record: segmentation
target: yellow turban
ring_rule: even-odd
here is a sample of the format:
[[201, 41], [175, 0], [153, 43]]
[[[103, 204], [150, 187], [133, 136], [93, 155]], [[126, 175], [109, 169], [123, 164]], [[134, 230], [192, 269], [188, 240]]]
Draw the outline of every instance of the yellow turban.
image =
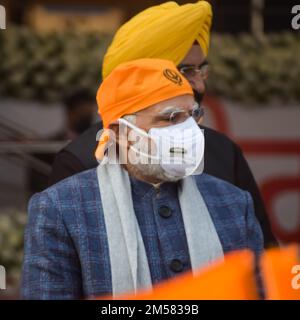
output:
[[107, 77], [115, 67], [122, 63], [137, 59], [148, 58], [154, 58], [170, 60], [177, 65], [182, 61], [196, 39], [206, 56], [208, 52], [210, 31], [212, 16], [212, 10], [210, 4], [205, 1], [199, 1], [196, 3], [179, 5], [175, 2], [169, 2], [156, 6], [148, 8], [135, 16], [121, 27], [117, 32], [104, 58], [102, 71], [103, 79]]

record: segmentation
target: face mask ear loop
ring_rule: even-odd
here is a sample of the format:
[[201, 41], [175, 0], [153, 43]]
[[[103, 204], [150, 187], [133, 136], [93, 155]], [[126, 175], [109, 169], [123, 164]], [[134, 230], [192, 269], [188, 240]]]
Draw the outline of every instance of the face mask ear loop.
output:
[[[147, 138], [151, 138], [150, 137], [148, 134], [148, 133], [134, 125], [125, 119], [121, 118], [119, 118], [118, 121], [124, 124], [133, 130], [134, 130], [142, 135]], [[145, 157], [155, 160], [159, 160], [159, 157], [157, 156], [150, 155], [145, 153], [138, 150], [133, 146], [130, 146], [131, 149], [137, 153], [138, 153]]]
[[128, 121], [122, 118], [120, 118], [117, 120], [121, 123], [122, 123], [132, 129], [139, 133], [145, 137], [149, 138], [149, 137], [148, 133], [134, 125]]

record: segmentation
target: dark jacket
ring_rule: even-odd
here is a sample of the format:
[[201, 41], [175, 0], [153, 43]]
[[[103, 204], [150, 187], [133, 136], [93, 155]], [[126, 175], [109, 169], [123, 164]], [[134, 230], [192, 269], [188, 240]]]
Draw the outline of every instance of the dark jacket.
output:
[[[244, 190], [248, 191], [251, 195], [254, 203], [255, 213], [263, 231], [266, 248], [277, 243], [272, 233], [267, 214], [257, 185], [247, 162], [240, 148], [231, 140], [226, 136], [212, 129], [200, 126], [204, 129], [205, 139], [205, 160], [204, 172], [208, 174], [231, 183]], [[57, 155], [54, 161], [52, 173], [50, 177], [50, 185], [77, 173], [98, 166], [94, 154], [97, 145], [96, 136], [98, 130], [102, 129], [102, 123], [97, 123], [72, 142], [61, 151]]]

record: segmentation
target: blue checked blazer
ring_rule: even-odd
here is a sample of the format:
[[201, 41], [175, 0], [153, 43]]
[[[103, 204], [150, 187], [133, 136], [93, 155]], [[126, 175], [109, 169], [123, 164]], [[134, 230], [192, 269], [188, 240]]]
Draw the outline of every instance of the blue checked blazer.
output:
[[[91, 296], [106, 294], [111, 294], [112, 290], [110, 265], [108, 245], [96, 169], [90, 169], [66, 179], [40, 193], [34, 195], [31, 199], [29, 205], [29, 218], [25, 234], [25, 245], [22, 278], [21, 294], [23, 299], [76, 299]], [[255, 217], [251, 198], [248, 192], [243, 191], [228, 183], [206, 174], [196, 176], [197, 186], [203, 197], [216, 228], [224, 253], [238, 249], [249, 248], [259, 255], [263, 248], [263, 236], [259, 225]]]

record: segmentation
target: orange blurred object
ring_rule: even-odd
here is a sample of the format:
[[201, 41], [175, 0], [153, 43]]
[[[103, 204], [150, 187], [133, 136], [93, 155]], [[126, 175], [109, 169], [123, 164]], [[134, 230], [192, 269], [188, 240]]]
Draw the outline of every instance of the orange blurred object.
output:
[[266, 299], [273, 300], [300, 300], [300, 248], [296, 245], [291, 245], [285, 248], [275, 248], [265, 251], [261, 259], [261, 265], [264, 284], [266, 291]]
[[[198, 274], [194, 275], [190, 272], [172, 279], [163, 282], [153, 287], [153, 291], [141, 291], [136, 294], [132, 294], [122, 295], [113, 299], [153, 300], [206, 300], [214, 299], [221, 300], [248, 300], [259, 299], [256, 286], [254, 267], [254, 254], [248, 250], [243, 250], [230, 253], [225, 256], [225, 260], [220, 260], [209, 266], [200, 270]], [[106, 299], [112, 299], [112, 297], [106, 297]]]

